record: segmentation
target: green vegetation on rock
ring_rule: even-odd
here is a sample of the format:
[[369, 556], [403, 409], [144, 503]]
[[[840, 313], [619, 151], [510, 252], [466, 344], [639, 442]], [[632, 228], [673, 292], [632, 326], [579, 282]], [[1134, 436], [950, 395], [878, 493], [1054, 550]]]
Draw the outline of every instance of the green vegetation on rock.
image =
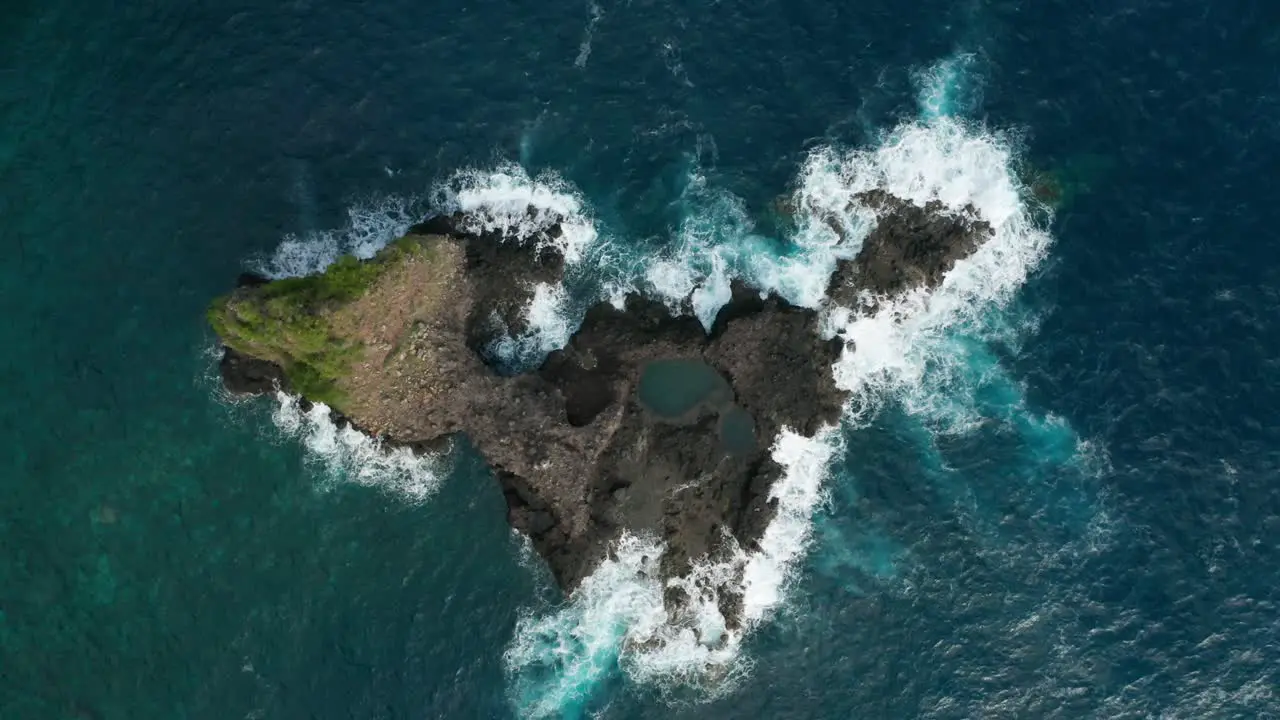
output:
[[209, 323], [225, 345], [252, 357], [268, 360], [280, 365], [294, 391], [311, 400], [340, 409], [345, 399], [338, 385], [363, 350], [359, 342], [337, 336], [333, 327], [334, 311], [360, 297], [389, 269], [408, 254], [424, 252], [424, 248], [415, 238], [406, 237], [390, 245], [371, 260], [362, 261], [352, 256], [343, 256], [321, 274], [277, 280], [258, 287], [241, 289], [213, 301], [207, 313]]

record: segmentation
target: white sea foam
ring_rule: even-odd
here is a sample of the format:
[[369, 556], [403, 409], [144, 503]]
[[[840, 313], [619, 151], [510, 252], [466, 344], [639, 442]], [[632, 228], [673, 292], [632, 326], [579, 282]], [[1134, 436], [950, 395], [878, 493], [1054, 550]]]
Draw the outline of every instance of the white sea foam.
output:
[[523, 314], [526, 331], [517, 335], [503, 334], [493, 345], [491, 349], [495, 355], [508, 361], [537, 360], [544, 357], [549, 353], [566, 345], [575, 328], [569, 308], [568, 293], [563, 285], [539, 282], [534, 285], [532, 297]]
[[[459, 172], [435, 188], [432, 197], [437, 212], [464, 212], [464, 229], [480, 234], [493, 234], [504, 242], [532, 243], [554, 247], [564, 257], [571, 275], [579, 265], [603, 265], [608, 252], [579, 192], [555, 173], [544, 173], [534, 178], [518, 165], [507, 164], [490, 171], [470, 170]], [[534, 361], [565, 345], [580, 317], [563, 282], [553, 284], [537, 283], [529, 305], [524, 309], [525, 331], [518, 336], [503, 336], [492, 347], [499, 358], [517, 364]], [[553, 238], [549, 232], [557, 226], [560, 233]]]
[[[278, 391], [276, 395], [278, 406], [273, 414], [275, 425], [286, 436], [300, 439], [309, 452], [309, 459], [326, 468], [329, 478], [382, 488], [393, 492], [409, 502], [420, 502], [429, 497], [439, 485], [440, 458], [415, 455], [405, 448], [386, 448], [378, 441], [345, 425], [340, 427], [331, 420], [329, 407], [318, 403], [305, 412], [301, 409], [299, 398]], [[349, 209], [347, 226], [338, 229], [286, 237], [271, 255], [250, 262], [251, 270], [274, 279], [303, 276], [321, 272], [340, 257], [349, 254], [368, 259], [390, 242], [400, 237], [422, 217], [414, 210], [415, 200], [390, 196], [356, 204]]]
[[711, 327], [716, 311], [730, 299], [730, 280], [740, 275], [747, 255], [760, 248], [763, 239], [757, 236], [747, 211], [741, 200], [729, 193], [711, 186], [696, 163], [691, 166], [681, 201], [685, 208], [685, 215], [674, 242], [661, 257], [648, 263], [643, 284], [648, 292], [664, 300], [673, 311], [684, 312], [686, 299], [691, 303], [693, 312], [707, 329]]
[[897, 128], [876, 150], [841, 154], [827, 149], [814, 155], [805, 172], [825, 184], [838, 177], [851, 194], [878, 187], [921, 206], [935, 200], [954, 213], [972, 212], [991, 225], [994, 235], [971, 256], [957, 263], [934, 292], [918, 289], [893, 299], [869, 299], [858, 307], [832, 311], [829, 328], [857, 350], [844, 353], [834, 369], [838, 385], [853, 395], [852, 417], [866, 420], [885, 398], [895, 396], [909, 407], [926, 407], [936, 399], [936, 393], [964, 372], [963, 359], [957, 360], [957, 331], [980, 329], [991, 310], [1008, 302], [1046, 253], [1052, 239], [1046, 229], [1037, 225], [1023, 198], [1014, 170], [1012, 150], [1006, 140], [944, 117], [927, 124], [913, 123]]
[[666, 620], [657, 565], [663, 549], [658, 541], [626, 534], [618, 541], [613, 558], [605, 561], [575, 590], [570, 605], [542, 617], [524, 616], [517, 623], [514, 641], [503, 657], [515, 683], [516, 701], [524, 713], [532, 717], [572, 716], [579, 713], [597, 683], [614, 671], [626, 638], [642, 636], [663, 625]]
[[[534, 178], [518, 165], [505, 164], [491, 171], [473, 170], [461, 171], [435, 188], [432, 201], [437, 210], [465, 212], [464, 227], [470, 232], [499, 234], [509, 241], [545, 243], [554, 246], [571, 266], [581, 262], [599, 237], [594, 222], [585, 209], [585, 205], [578, 191], [554, 173], [544, 173]], [[555, 238], [548, 238], [546, 232], [558, 224], [561, 234]]]
[[302, 236], [288, 235], [270, 256], [257, 259], [249, 264], [254, 271], [273, 279], [304, 276], [321, 272], [340, 257], [349, 254], [364, 259], [370, 258], [390, 242], [404, 235], [407, 229], [422, 218], [414, 209], [414, 199], [395, 196], [389, 196], [356, 204], [348, 209], [348, 221], [345, 227], [334, 230], [313, 232]]
[[[577, 191], [554, 173], [532, 178], [517, 165], [504, 165], [492, 171], [467, 170], [434, 187], [430, 214], [464, 211], [468, 231], [496, 235], [506, 242], [549, 243], [562, 253], [570, 267], [581, 262], [590, 249], [597, 247], [598, 232]], [[274, 419], [285, 433], [302, 438], [313, 454], [336, 476], [391, 488], [412, 500], [425, 498], [436, 485], [437, 460], [417, 458], [403, 449], [381, 452], [379, 443], [348, 427], [337, 428], [328, 418], [328, 408], [318, 404], [304, 414], [295, 399], [283, 394]], [[321, 272], [344, 254], [368, 259], [424, 218], [416, 199], [391, 196], [357, 203], [348, 210], [348, 223], [342, 228], [286, 237], [270, 256], [252, 261], [251, 269], [273, 279], [304, 276]], [[499, 340], [498, 354], [509, 359], [539, 357], [565, 344], [573, 330], [575, 319], [564, 284], [538, 283], [525, 313], [526, 332]], [[547, 231], [559, 224], [560, 236], [549, 239]]]
[[276, 392], [278, 406], [273, 416], [276, 426], [287, 436], [300, 439], [309, 452], [309, 460], [323, 465], [332, 480], [351, 482], [392, 491], [408, 502], [421, 502], [430, 497], [438, 487], [442, 472], [440, 459], [432, 456], [417, 455], [403, 447], [387, 448], [379, 441], [344, 424], [340, 426], [332, 420], [330, 407], [317, 402], [304, 412], [298, 398], [283, 392]]
[[[791, 241], [794, 252], [779, 255], [779, 245], [758, 232], [742, 200], [728, 191], [712, 187], [699, 167], [692, 166], [683, 197], [686, 213], [671, 248], [647, 265], [641, 284], [646, 291], [664, 300], [673, 311], [685, 312], [687, 300], [693, 313], [709, 330], [719, 309], [730, 299], [731, 280], [741, 278], [763, 293], [772, 292], [800, 306], [817, 308], [825, 296], [828, 279], [838, 259], [855, 255], [858, 247], [845, 241], [820, 222], [808, 223]], [[868, 211], [859, 211], [861, 216], [848, 222], [869, 228], [874, 218]], [[809, 224], [820, 226], [826, 232], [809, 231]], [[865, 233], [850, 235], [860, 240]]]
[[914, 73], [916, 83], [919, 87], [917, 101], [921, 111], [921, 117], [927, 121], [962, 114], [978, 104], [981, 95], [980, 74], [971, 71], [978, 58], [974, 53], [957, 52], [948, 59]]
[[794, 567], [794, 563], [808, 546], [812, 532], [812, 515], [823, 500], [823, 485], [830, 463], [842, 450], [841, 436], [838, 428], [825, 428], [811, 439], [784, 429], [773, 448], [772, 457], [785, 471], [771, 490], [771, 497], [778, 499], [777, 513], [760, 542], [760, 550], [748, 557], [743, 576], [744, 590], [743, 614], [749, 626], [763, 619], [781, 602], [786, 583]]
[[[810, 439], [786, 429], [777, 440], [771, 454], [784, 470], [770, 495], [778, 500], [777, 517], [764, 534], [758, 551], [748, 553], [736, 548], [717, 561], [697, 564], [687, 576], [668, 581], [690, 597], [678, 616], [664, 606], [657, 562], [665, 549], [660, 541], [627, 533], [618, 541], [612, 557], [604, 561], [559, 610], [540, 617], [529, 615], [519, 621], [514, 642], [504, 657], [515, 682], [517, 701], [522, 711], [537, 718], [573, 714], [589, 696], [593, 687], [620, 667], [633, 679], [663, 688], [696, 687], [711, 696], [732, 689], [750, 667], [740, 653], [743, 638], [778, 606], [795, 563], [810, 541], [812, 512], [823, 500], [822, 483], [828, 464], [841, 448], [836, 428], [829, 428]], [[719, 589], [740, 583], [743, 591], [743, 626], [730, 630], [719, 606]]]
[[[640, 288], [680, 308], [688, 297], [695, 315], [707, 326], [729, 296], [729, 282], [736, 276], [806, 307], [824, 307], [826, 283], [837, 260], [855, 255], [876, 221], [874, 211], [852, 200], [857, 193], [878, 188], [921, 206], [935, 200], [953, 212], [969, 213], [991, 224], [996, 234], [973, 256], [957, 264], [935, 292], [916, 291], [897, 298], [866, 298], [854, 308], [824, 308], [826, 330], [856, 347], [832, 367], [837, 383], [852, 394], [845, 421], [855, 426], [868, 421], [884, 402], [894, 398], [912, 413], [954, 418], [957, 431], [976, 416], [966, 378], [985, 361], [978, 346], [1009, 330], [990, 325], [991, 310], [1006, 303], [1046, 253], [1051, 238], [1025, 205], [1015, 172], [1010, 141], [925, 106], [925, 121], [903, 124], [869, 150], [817, 149], [803, 166], [792, 199], [796, 230], [785, 253], [757, 233], [742, 203], [731, 194], [711, 188], [695, 167], [687, 199], [689, 209], [671, 251], [642, 265], [612, 257], [579, 193], [554, 174], [533, 178], [516, 166], [461, 172], [436, 188], [433, 198], [436, 211], [464, 210], [474, 231], [499, 234], [511, 242], [553, 242], [571, 265], [613, 272], [602, 280], [605, 295], [617, 305], [625, 293]], [[831, 460], [841, 452], [841, 430], [829, 427], [810, 439], [786, 430], [776, 439], [771, 453], [785, 471], [771, 491], [779, 509], [755, 552], [736, 550], [720, 561], [698, 564], [688, 577], [672, 580], [693, 598], [680, 618], [668, 614], [656, 565], [664, 547], [654, 539], [624, 534], [613, 552], [558, 610], [522, 618], [505, 658], [521, 710], [535, 716], [575, 715], [597, 684], [620, 668], [636, 681], [724, 690], [747, 670], [740, 652], [743, 637], [783, 605], [789, 581], [812, 538], [812, 515], [824, 500], [823, 484]], [[368, 458], [373, 440], [333, 427], [321, 405], [305, 414], [283, 397], [279, 421], [340, 473], [377, 465], [424, 496], [436, 481], [410, 465]], [[573, 312], [564, 285], [539, 285], [526, 314], [530, 331], [509, 341], [503, 353], [543, 352], [561, 346], [571, 333]], [[406, 215], [353, 244], [343, 236], [321, 237], [313, 249], [285, 248], [273, 260], [273, 276], [317, 271], [350, 246], [370, 255], [413, 221]], [[730, 631], [720, 613], [716, 589], [736, 581], [740, 572], [744, 626]], [[558, 223], [563, 233], [549, 240], [545, 231]], [[936, 76], [942, 88], [950, 77], [941, 69]]]

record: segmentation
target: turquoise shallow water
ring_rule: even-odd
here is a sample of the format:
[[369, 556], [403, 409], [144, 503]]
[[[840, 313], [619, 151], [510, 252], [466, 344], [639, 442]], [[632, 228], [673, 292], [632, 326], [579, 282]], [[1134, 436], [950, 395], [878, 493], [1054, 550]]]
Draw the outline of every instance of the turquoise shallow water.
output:
[[[1106, 6], [1081, 2], [707, 5], [443, 3], [134, 4], [109, 11], [61, 2], [8, 4], [0, 12], [0, 233], [0, 431], [0, 718], [374, 718], [511, 717], [530, 713], [523, 689], [563, 688], [555, 714], [612, 717], [1099, 717], [1250, 718], [1280, 715], [1276, 451], [1274, 207], [1264, 182], [1276, 160], [1276, 39], [1267, 6], [1138, 1]], [[792, 592], [780, 612], [746, 641], [750, 679], [719, 698], [636, 681], [607, 646], [578, 676], [514, 677], [507, 659], [523, 617], [553, 617], [559, 599], [545, 573], [504, 525], [502, 496], [479, 462], [463, 449], [435, 495], [423, 501], [332, 475], [301, 442], [278, 431], [269, 401], [232, 405], [216, 392], [203, 309], [251, 259], [270, 254], [284, 237], [348, 225], [348, 211], [390, 196], [419, 197], [458, 169], [517, 162], [571, 181], [600, 227], [629, 258], [675, 253], [688, 238], [735, 241], [731, 264], [765, 251], [787, 254], [771, 205], [816, 146], [870, 147], [903, 119], [955, 114], [1010, 130], [1024, 162], [1056, 173], [1068, 203], [1054, 220], [1055, 247], [1007, 310], [947, 333], [947, 361], [929, 368], [927, 392], [900, 395], [846, 440]]]
[[710, 366], [700, 360], [660, 360], [647, 364], [641, 372], [637, 393], [639, 401], [651, 411], [664, 418], [680, 418], [704, 403], [717, 405], [731, 399], [731, 392], [726, 381]]

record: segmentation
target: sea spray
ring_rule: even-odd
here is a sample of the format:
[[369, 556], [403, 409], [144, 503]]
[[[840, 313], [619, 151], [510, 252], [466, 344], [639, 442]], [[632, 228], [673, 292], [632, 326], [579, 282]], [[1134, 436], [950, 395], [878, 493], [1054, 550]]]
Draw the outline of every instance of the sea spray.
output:
[[371, 258], [386, 245], [404, 235], [411, 226], [423, 218], [415, 199], [397, 196], [387, 196], [358, 203], [349, 208], [347, 224], [341, 228], [287, 236], [269, 256], [252, 260], [249, 264], [251, 270], [271, 279], [305, 276], [322, 272], [340, 257], [347, 254], [363, 259]]
[[827, 426], [810, 439], [786, 428], [782, 431], [773, 449], [772, 457], [783, 469], [783, 474], [771, 490], [770, 497], [777, 500], [777, 513], [760, 542], [760, 550], [749, 555], [743, 574], [744, 597], [743, 616], [749, 627], [764, 619], [782, 600], [785, 587], [796, 561], [807, 547], [812, 533], [812, 515], [823, 499], [823, 485], [831, 462], [842, 450], [842, 439], [838, 428]]
[[[1045, 255], [1052, 239], [1047, 231], [1035, 223], [1023, 203], [1019, 185], [1014, 174], [1011, 148], [1000, 137], [980, 132], [952, 119], [941, 119], [928, 124], [910, 123], [898, 128], [875, 150], [841, 154], [832, 149], [818, 150], [805, 166], [805, 181], [826, 185], [838, 180], [850, 195], [878, 188], [922, 206], [934, 201], [950, 212], [969, 214], [990, 224], [994, 233], [972, 256], [958, 261], [936, 290], [917, 288], [894, 298], [867, 298], [858, 307], [832, 309], [829, 330], [858, 350], [844, 353], [835, 370], [838, 385], [852, 394], [855, 418], [869, 418], [884, 399], [894, 396], [921, 407], [921, 394], [950, 386], [945, 373], [957, 369], [947, 361], [955, 347], [953, 340], [955, 331], [980, 327], [991, 310], [1006, 304]], [[943, 376], [927, 377], [943, 368]]]
[[[436, 213], [462, 213], [462, 228], [469, 232], [500, 237], [505, 242], [551, 247], [565, 258], [566, 278], [554, 284], [538, 283], [533, 288], [533, 296], [523, 312], [524, 330], [515, 336], [503, 331], [490, 347], [493, 356], [514, 370], [535, 367], [552, 351], [565, 345], [590, 303], [601, 299], [599, 287], [610, 282], [610, 271], [616, 268], [612, 245], [602, 236], [580, 192], [557, 174], [547, 171], [533, 178], [519, 165], [505, 164], [493, 170], [470, 169], [458, 172], [432, 189], [433, 207]], [[590, 291], [581, 286], [595, 286]]]
[[[645, 264], [639, 283], [647, 293], [662, 299], [674, 313], [691, 312], [709, 330], [719, 309], [730, 300], [732, 280], [740, 279], [763, 294], [773, 293], [800, 307], [817, 308], [823, 303], [829, 278], [839, 260], [855, 256], [862, 238], [874, 226], [874, 214], [857, 207], [847, 220], [848, 234], [834, 233], [824, 218], [831, 214], [825, 211], [813, 212], [813, 203], [807, 203], [801, 213], [802, 230], [784, 244], [760, 234], [742, 199], [725, 190], [712, 186], [702, 168], [692, 165], [681, 200], [685, 213], [672, 244]], [[841, 214], [849, 202], [847, 197], [838, 203]]]
[[345, 423], [334, 423], [330, 408], [322, 403], [313, 403], [305, 410], [298, 398], [283, 392], [276, 392], [278, 406], [273, 415], [276, 426], [287, 436], [299, 439], [308, 450], [308, 460], [322, 466], [332, 480], [352, 482], [391, 491], [408, 502], [423, 502], [437, 490], [445, 469], [439, 457], [419, 455], [404, 447], [387, 447], [380, 441], [352, 428]]
[[[463, 229], [478, 234], [494, 233], [519, 243], [532, 241], [553, 246], [562, 254], [569, 266], [582, 261], [599, 236], [594, 223], [586, 211], [584, 202], [577, 190], [557, 175], [549, 172], [532, 178], [521, 166], [507, 164], [490, 171], [467, 170], [456, 173], [446, 181], [437, 185], [432, 193], [434, 209], [441, 212], [463, 212]], [[547, 233], [558, 225], [558, 233]]]
[[564, 284], [539, 282], [534, 285], [532, 298], [523, 311], [522, 316], [527, 331], [512, 336], [505, 328], [501, 328], [502, 319], [495, 317], [494, 322], [502, 331], [491, 344], [489, 351], [493, 356], [517, 367], [536, 367], [549, 353], [566, 345], [576, 327], [575, 314], [570, 311], [570, 299]]
[[513, 642], [503, 656], [513, 683], [513, 702], [529, 717], [580, 717], [599, 682], [615, 672], [625, 641], [649, 634], [667, 622], [657, 568], [663, 548], [658, 540], [625, 533], [616, 543], [611, 558], [605, 560], [576, 589], [568, 605], [543, 616], [526, 615], [519, 620]]

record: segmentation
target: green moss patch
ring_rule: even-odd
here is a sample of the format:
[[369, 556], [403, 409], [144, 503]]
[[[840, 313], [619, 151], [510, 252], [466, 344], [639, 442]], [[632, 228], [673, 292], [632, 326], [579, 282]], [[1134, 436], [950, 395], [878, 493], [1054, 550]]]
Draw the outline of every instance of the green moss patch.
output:
[[338, 385], [364, 350], [360, 343], [336, 336], [332, 326], [333, 311], [362, 297], [386, 271], [394, 266], [409, 253], [424, 252], [422, 245], [415, 238], [403, 238], [384, 249], [372, 260], [362, 261], [352, 256], [344, 256], [318, 275], [278, 280], [256, 288], [242, 289], [213, 301], [207, 313], [208, 320], [224, 344], [248, 355], [277, 363], [282, 367], [294, 391], [309, 399], [340, 408], [346, 401]]

